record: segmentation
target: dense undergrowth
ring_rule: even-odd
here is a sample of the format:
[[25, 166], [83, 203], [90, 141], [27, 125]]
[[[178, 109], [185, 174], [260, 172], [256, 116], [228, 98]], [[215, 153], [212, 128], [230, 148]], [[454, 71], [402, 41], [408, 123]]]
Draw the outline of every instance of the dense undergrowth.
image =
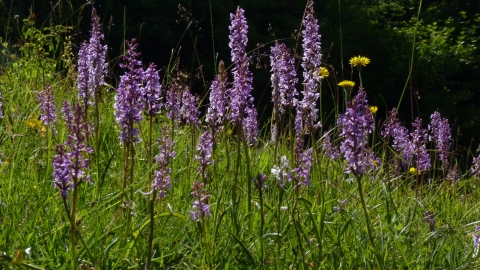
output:
[[[368, 82], [361, 82], [361, 72], [368, 72], [369, 58], [353, 56], [349, 63], [359, 76], [340, 83], [331, 101], [319, 101], [319, 91], [330, 91], [321, 81], [329, 75], [328, 67], [322, 64], [319, 29], [310, 1], [303, 16], [301, 60], [293, 58], [292, 51], [280, 42], [272, 44], [270, 52], [274, 109], [270, 122], [260, 126], [251, 91], [250, 54], [245, 51], [248, 28], [243, 9], [239, 8], [231, 14], [230, 43], [233, 66], [225, 67], [222, 61], [205, 97], [196, 97], [190, 93], [188, 73], [180, 69], [177, 60], [166, 68], [161, 80], [155, 66], [140, 63], [135, 40], [126, 41], [122, 67], [125, 72], [116, 83], [108, 72], [99, 18], [93, 9], [91, 38], [74, 54], [67, 27], [36, 29], [33, 22], [26, 20], [24, 31], [25, 43], [15, 47], [2, 43], [2, 71], [0, 79], [2, 106], [0, 160], [0, 269], [30, 268], [35, 269], [163, 269], [168, 268], [199, 269], [475, 269], [479, 263], [479, 224], [478, 158], [471, 169], [459, 168], [451, 148], [452, 141], [448, 121], [433, 111], [431, 119], [417, 119], [409, 131], [395, 117], [395, 108], [384, 123], [376, 120], [376, 106], [368, 106]], [[335, 102], [335, 127], [322, 126], [321, 102]]]

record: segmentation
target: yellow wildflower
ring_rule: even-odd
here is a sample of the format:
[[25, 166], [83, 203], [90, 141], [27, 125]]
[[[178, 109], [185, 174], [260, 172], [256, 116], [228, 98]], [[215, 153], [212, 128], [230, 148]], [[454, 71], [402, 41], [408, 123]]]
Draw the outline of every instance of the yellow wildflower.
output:
[[413, 174], [419, 175], [422, 174], [418, 171], [417, 170], [415, 167], [411, 167], [409, 170], [410, 173]]
[[378, 107], [376, 106], [370, 106], [369, 109], [370, 110], [372, 114], [374, 114], [378, 111]]
[[28, 127], [33, 128], [38, 128], [42, 126], [43, 122], [40, 120], [33, 119], [29, 119], [25, 121], [25, 125]]
[[329, 72], [328, 69], [324, 67], [320, 67], [319, 70], [319, 75], [323, 77], [324, 78], [328, 77], [329, 76]]
[[350, 88], [354, 86], [355, 84], [355, 82], [347, 80], [343, 80], [345, 81], [340, 82], [338, 85], [345, 88], [345, 87], [349, 87]]
[[44, 137], [47, 130], [47, 127], [44, 125], [43, 124], [40, 131], [40, 135], [39, 135], [41, 138]]
[[352, 57], [349, 62], [350, 64], [351, 65], [355, 67], [358, 66], [365, 66], [370, 63], [370, 59], [366, 58], [368, 57], [360, 56], [355, 56], [357, 57]]

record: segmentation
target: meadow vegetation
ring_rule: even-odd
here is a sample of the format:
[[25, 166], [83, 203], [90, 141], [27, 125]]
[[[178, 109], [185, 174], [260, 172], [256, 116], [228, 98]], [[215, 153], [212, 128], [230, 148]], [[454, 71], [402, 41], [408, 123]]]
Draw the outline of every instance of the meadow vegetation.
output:
[[[192, 74], [182, 69], [179, 58], [172, 54], [169, 65], [159, 70], [154, 63], [142, 63], [137, 40], [124, 40], [124, 53], [118, 61], [109, 61], [100, 19], [92, 7], [90, 38], [77, 46], [71, 42], [71, 27], [59, 25], [38, 29], [32, 17], [23, 21], [23, 41], [17, 45], [2, 41], [0, 79], [1, 107], [0, 132], [0, 269], [361, 269], [475, 269], [479, 266], [480, 224], [479, 192], [480, 157], [468, 156], [472, 166], [460, 165], [455, 154], [449, 121], [433, 110], [429, 118], [418, 118], [406, 125], [396, 117], [402, 108], [388, 108], [389, 113], [385, 120], [377, 120], [378, 107], [368, 103], [370, 82], [362, 80], [370, 64], [368, 56], [352, 55], [349, 62], [353, 76], [334, 85], [321, 83], [335, 73], [322, 60], [320, 28], [311, 0], [307, 2], [301, 23], [298, 48], [290, 48], [280, 40], [261, 46], [268, 51], [273, 110], [269, 121], [261, 122], [252, 92], [252, 53], [246, 50], [248, 39], [248, 11], [240, 7], [230, 12], [229, 43], [232, 65], [228, 66], [218, 59], [215, 78], [206, 78], [208, 91], [202, 96], [193, 95], [189, 85]], [[122, 72], [117, 79], [108, 69], [119, 61]], [[324, 92], [332, 94], [329, 100], [321, 100]], [[333, 110], [325, 112], [324, 103], [329, 103]], [[326, 126], [326, 114], [333, 124]]]

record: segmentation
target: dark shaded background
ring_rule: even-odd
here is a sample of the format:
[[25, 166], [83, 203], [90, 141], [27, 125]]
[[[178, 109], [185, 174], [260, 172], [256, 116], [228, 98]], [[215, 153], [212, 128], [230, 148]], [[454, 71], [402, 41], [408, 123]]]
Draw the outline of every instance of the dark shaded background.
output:
[[[351, 56], [361, 55], [369, 57], [372, 62], [361, 72], [370, 103], [378, 106], [377, 120], [384, 119], [389, 110], [397, 105], [405, 85], [407, 89], [400, 107], [401, 117], [407, 126], [418, 116], [422, 117], [426, 126], [429, 117], [437, 108], [443, 116], [449, 119], [454, 137], [465, 147], [476, 146], [480, 137], [480, 115], [477, 110], [480, 105], [479, 47], [480, 0], [423, 0], [416, 40], [414, 63], [411, 80], [407, 82], [413, 42], [413, 35], [419, 0], [322, 0], [315, 3], [316, 16], [319, 20], [324, 63], [330, 70], [330, 76], [322, 85], [322, 109], [325, 126], [333, 125], [333, 117], [329, 115], [333, 108], [332, 93], [336, 92], [336, 84], [343, 79], [352, 79], [358, 82], [357, 73], [352, 71], [347, 61]], [[148, 0], [126, 1], [101, 0], [92, 2], [60, 0], [50, 2], [46, 0], [29, 1], [3, 0], [0, 21], [3, 39], [15, 43], [21, 34], [13, 16], [19, 15], [19, 23], [30, 15], [31, 6], [38, 26], [65, 24], [73, 26], [76, 44], [88, 38], [91, 8], [95, 6], [103, 21], [112, 72], [111, 83], [115, 85], [115, 80], [120, 72], [118, 68], [119, 55], [123, 53], [123, 39], [138, 38], [144, 64], [154, 61], [161, 70], [163, 79], [173, 59], [179, 57], [181, 69], [190, 72], [192, 89], [197, 94], [204, 96], [215, 73], [214, 59], [224, 60], [227, 66], [231, 64], [228, 43], [229, 14], [234, 13], [238, 5], [243, 8], [249, 25], [249, 41], [248, 50], [252, 50], [255, 101], [262, 119], [267, 119], [271, 114], [268, 56], [271, 41], [281, 39], [301, 56], [301, 44], [295, 37], [300, 26], [306, 1], [270, 0], [210, 0]]]

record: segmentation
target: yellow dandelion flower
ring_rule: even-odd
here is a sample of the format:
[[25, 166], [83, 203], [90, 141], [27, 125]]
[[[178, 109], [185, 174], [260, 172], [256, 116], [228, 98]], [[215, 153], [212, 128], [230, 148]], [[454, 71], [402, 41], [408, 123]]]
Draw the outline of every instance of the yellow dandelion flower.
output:
[[41, 120], [31, 119], [29, 119], [25, 121], [25, 125], [28, 127], [33, 128], [35, 128], [33, 129], [41, 127], [43, 123]]
[[420, 171], [416, 171], [418, 170], [414, 167], [411, 167], [409, 170], [410, 173], [413, 174], [420, 175], [421, 174]]
[[370, 106], [369, 109], [372, 114], [374, 114], [378, 111], [378, 107], [376, 106]]
[[347, 80], [343, 80], [345, 81], [340, 82], [338, 85], [345, 88], [345, 87], [349, 87], [350, 88], [354, 86], [355, 84], [355, 82]]
[[324, 67], [320, 67], [319, 70], [319, 75], [323, 77], [324, 78], [328, 77], [329, 76], [329, 72], [328, 69]]
[[358, 66], [365, 66], [370, 63], [370, 59], [366, 58], [368, 57], [360, 56], [355, 56], [357, 57], [352, 57], [349, 62], [349, 64], [355, 67]]

